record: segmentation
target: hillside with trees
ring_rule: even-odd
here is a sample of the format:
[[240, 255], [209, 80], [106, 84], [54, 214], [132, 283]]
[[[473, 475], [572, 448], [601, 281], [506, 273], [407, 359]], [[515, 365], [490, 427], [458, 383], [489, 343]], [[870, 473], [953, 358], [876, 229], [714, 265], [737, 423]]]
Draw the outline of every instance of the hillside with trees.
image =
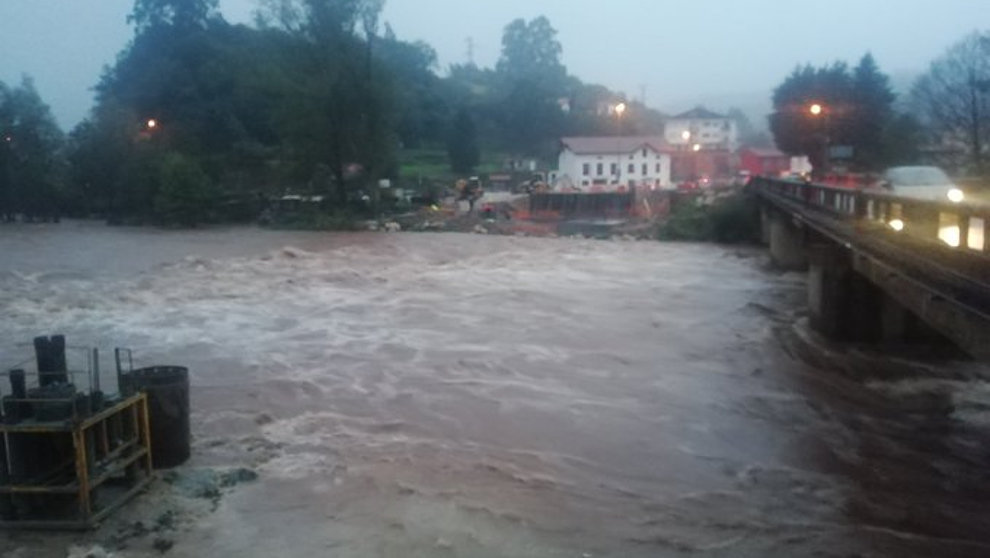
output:
[[[322, 196], [327, 210], [370, 211], [379, 207], [377, 182], [383, 178], [399, 184], [421, 184], [423, 173], [403, 172], [404, 162], [417, 153], [439, 158], [441, 164], [427, 172], [427, 177], [443, 180], [476, 172], [481, 164], [502, 158], [552, 158], [560, 134], [595, 134], [608, 127], [608, 117], [598, 114], [601, 103], [614, 103], [620, 96], [600, 86], [586, 85], [566, 72], [555, 30], [545, 17], [510, 22], [505, 29], [497, 67], [455, 66], [441, 78], [434, 49], [424, 43], [402, 41], [380, 18], [383, 0], [268, 0], [261, 3], [254, 26], [230, 25], [219, 16], [217, 0], [137, 0], [129, 17], [135, 36], [96, 83], [96, 104], [89, 117], [72, 131], [64, 144], [51, 150], [66, 162], [65, 193], [57, 203], [62, 214], [103, 216], [112, 222], [196, 224], [200, 222], [253, 218], [267, 198], [289, 191]], [[660, 114], [641, 108], [643, 127], [659, 131]]]

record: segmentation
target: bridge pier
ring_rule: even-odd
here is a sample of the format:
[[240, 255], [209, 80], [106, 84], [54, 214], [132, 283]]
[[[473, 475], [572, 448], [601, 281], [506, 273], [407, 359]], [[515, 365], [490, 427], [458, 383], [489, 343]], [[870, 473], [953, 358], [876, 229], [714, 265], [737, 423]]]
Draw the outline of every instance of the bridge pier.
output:
[[772, 261], [779, 267], [786, 270], [801, 271], [807, 269], [808, 261], [804, 246], [804, 230], [795, 225], [789, 217], [780, 212], [774, 211], [769, 215], [769, 246]]
[[838, 338], [842, 336], [846, 314], [844, 310], [848, 293], [846, 287], [851, 271], [848, 255], [837, 246], [825, 244], [809, 245], [808, 253], [809, 267], [807, 284], [808, 302], [811, 313], [811, 326], [828, 338]]
[[809, 262], [808, 283], [808, 302], [811, 313], [811, 324], [814, 329], [829, 338], [848, 342], [900, 344], [915, 336], [918, 328], [917, 320], [908, 309], [853, 269], [851, 253], [845, 248], [834, 243], [811, 244], [807, 249]]
[[770, 242], [770, 232], [771, 210], [766, 204], [762, 204], [760, 210], [760, 241], [763, 246], [768, 246]]
[[889, 294], [883, 293], [881, 304], [880, 327], [880, 341], [887, 344], [899, 343], [903, 342], [909, 338], [916, 320], [908, 309], [892, 298]]

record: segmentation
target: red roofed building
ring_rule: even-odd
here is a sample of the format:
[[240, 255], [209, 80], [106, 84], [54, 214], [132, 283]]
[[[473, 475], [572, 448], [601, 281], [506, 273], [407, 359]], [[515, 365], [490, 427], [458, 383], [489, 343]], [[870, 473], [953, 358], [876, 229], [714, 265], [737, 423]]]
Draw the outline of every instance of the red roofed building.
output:
[[740, 169], [747, 171], [752, 175], [777, 176], [791, 170], [791, 157], [780, 151], [774, 148], [745, 148], [739, 151], [740, 159]]
[[660, 136], [623, 137], [615, 136], [597, 137], [571, 137], [561, 139], [561, 149], [558, 160], [558, 170], [554, 174], [558, 183], [569, 184], [582, 191], [624, 191], [631, 187], [655, 189], [672, 187], [670, 176], [671, 166], [670, 147]]

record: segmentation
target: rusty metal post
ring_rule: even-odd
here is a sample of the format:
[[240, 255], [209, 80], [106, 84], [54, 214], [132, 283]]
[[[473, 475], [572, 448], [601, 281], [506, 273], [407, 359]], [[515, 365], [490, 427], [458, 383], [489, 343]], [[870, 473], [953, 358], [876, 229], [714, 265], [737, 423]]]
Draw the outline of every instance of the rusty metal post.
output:
[[85, 432], [80, 428], [73, 428], [72, 433], [73, 442], [75, 453], [75, 462], [76, 474], [79, 492], [79, 507], [80, 521], [89, 521], [91, 514], [91, 508], [89, 482], [89, 476], [87, 460]]
[[139, 402], [142, 426], [142, 434], [145, 446], [147, 450], [145, 457], [145, 474], [150, 477], [152, 475], [153, 467], [152, 447], [150, 433], [150, 420], [147, 396], [145, 393], [141, 393]]

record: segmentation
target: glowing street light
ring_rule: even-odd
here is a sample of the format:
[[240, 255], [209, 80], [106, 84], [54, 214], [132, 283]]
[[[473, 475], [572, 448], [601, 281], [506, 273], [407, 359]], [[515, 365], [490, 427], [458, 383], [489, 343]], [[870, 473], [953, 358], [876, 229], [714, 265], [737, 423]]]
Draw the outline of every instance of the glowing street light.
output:
[[153, 130], [157, 128], [158, 124], [157, 120], [153, 118], [147, 120], [146, 125], [146, 126], [149, 130]]
[[692, 146], [692, 150], [695, 152], [699, 152], [700, 151], [702, 147], [701, 144], [697, 143], [696, 143]]
[[829, 160], [830, 156], [829, 118], [825, 108], [821, 103], [813, 103], [808, 107], [808, 111], [814, 119], [821, 117], [823, 134], [822, 173], [823, 175], [827, 174], [830, 164]]
[[684, 130], [681, 134], [681, 138], [686, 142], [690, 141], [691, 137], [691, 132], [688, 130]]
[[620, 184], [622, 175], [621, 166], [621, 148], [622, 126], [622, 118], [627, 109], [627, 105], [623, 102], [621, 102], [612, 107], [616, 116], [616, 153], [615, 174], [615, 178], [614, 182], [616, 185]]

